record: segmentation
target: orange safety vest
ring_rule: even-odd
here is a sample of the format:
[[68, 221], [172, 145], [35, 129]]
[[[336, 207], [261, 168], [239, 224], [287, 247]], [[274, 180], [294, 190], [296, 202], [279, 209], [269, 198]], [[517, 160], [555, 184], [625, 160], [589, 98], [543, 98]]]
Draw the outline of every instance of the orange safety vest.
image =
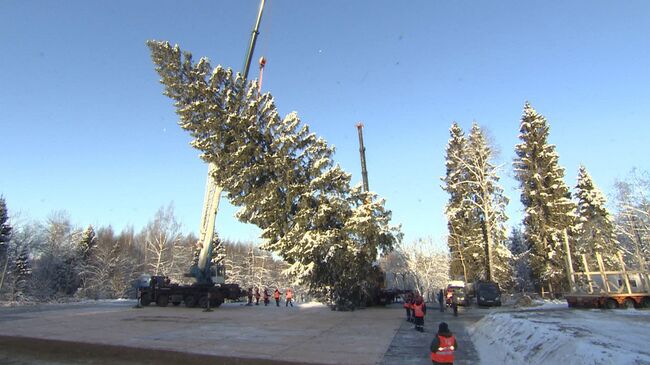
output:
[[279, 299], [280, 297], [280, 292], [276, 290], [274, 293], [274, 297], [275, 299]]
[[291, 290], [287, 290], [286, 293], [286, 298], [288, 299], [292, 299], [293, 295], [292, 291]]
[[423, 308], [424, 307], [424, 303], [420, 303], [422, 304], [413, 304], [414, 313], [415, 317], [422, 318], [425, 316]]
[[403, 304], [403, 307], [407, 309], [410, 309], [410, 303], [407, 299]]
[[438, 363], [454, 363], [454, 353], [455, 349], [454, 345], [455, 341], [455, 337], [453, 335], [450, 337], [445, 337], [438, 335], [439, 343], [438, 352], [431, 352], [431, 360]]

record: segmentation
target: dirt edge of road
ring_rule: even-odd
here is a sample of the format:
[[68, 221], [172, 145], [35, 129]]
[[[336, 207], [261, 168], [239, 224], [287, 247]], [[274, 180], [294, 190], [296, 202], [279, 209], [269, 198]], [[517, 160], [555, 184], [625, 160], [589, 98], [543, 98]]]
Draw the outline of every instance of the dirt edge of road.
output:
[[[195, 365], [203, 364], [220, 365], [230, 364], [235, 365], [289, 365], [306, 364], [302, 362], [292, 362], [269, 359], [244, 358], [199, 354], [157, 349], [139, 348], [102, 344], [75, 342], [25, 337], [5, 336], [0, 335], [0, 359], [7, 357], [20, 357], [26, 364], [31, 359], [40, 361], [35, 363], [48, 363], [103, 364], [138, 365], [170, 365], [174, 364]], [[312, 365], [320, 364], [308, 362]]]

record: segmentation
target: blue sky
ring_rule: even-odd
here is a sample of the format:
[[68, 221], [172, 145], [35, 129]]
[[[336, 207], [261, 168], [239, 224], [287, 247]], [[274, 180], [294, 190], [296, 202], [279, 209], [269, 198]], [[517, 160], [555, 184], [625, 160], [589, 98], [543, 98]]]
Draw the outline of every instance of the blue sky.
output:
[[[633, 167], [647, 171], [650, 104], [650, 3], [643, 1], [318, 1], [292, 1], [268, 0], [253, 62], [263, 55], [267, 58], [263, 89], [272, 92], [282, 114], [297, 110], [303, 121], [337, 148], [336, 159], [359, 182], [360, 174], [356, 122], [364, 122], [370, 188], [386, 198], [395, 224], [402, 224], [407, 241], [428, 236], [441, 243], [447, 229], [443, 212], [447, 197], [440, 187], [449, 126], [455, 120], [468, 131], [473, 120], [488, 130], [498, 148], [504, 186], [511, 201], [508, 211], [513, 225], [519, 223], [522, 208], [511, 169], [521, 112], [526, 99], [551, 122], [550, 142], [556, 144], [569, 186], [574, 186], [579, 164], [585, 164], [597, 184], [610, 196], [615, 179], [624, 178]], [[167, 40], [212, 61], [241, 71], [248, 41], [257, 13], [259, 1], [36, 1], [1, 0], [0, 42], [4, 50], [0, 62], [0, 137], [3, 155], [0, 188], [12, 215], [40, 221], [56, 210], [66, 210], [75, 224], [141, 229], [160, 207], [172, 202], [186, 233], [198, 230], [207, 167], [188, 144], [190, 137], [177, 126], [173, 104], [163, 93], [144, 42], [149, 39]], [[233, 207], [223, 206], [217, 221], [219, 235], [236, 240], [256, 240], [258, 230], [235, 222]], [[250, 77], [257, 77], [257, 65], [252, 64]]]

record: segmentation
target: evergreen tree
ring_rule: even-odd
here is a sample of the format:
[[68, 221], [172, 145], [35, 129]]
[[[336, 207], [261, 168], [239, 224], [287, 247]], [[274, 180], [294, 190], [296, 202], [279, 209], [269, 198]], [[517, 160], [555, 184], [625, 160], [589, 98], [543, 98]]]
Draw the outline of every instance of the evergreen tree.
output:
[[13, 282], [12, 289], [12, 300], [18, 300], [25, 297], [31, 273], [31, 264], [29, 258], [29, 248], [26, 244], [21, 246], [19, 255], [16, 256], [12, 270], [12, 278]]
[[84, 262], [88, 261], [89, 257], [96, 242], [96, 234], [94, 228], [90, 224], [82, 234], [79, 243], [79, 250], [81, 257]]
[[449, 232], [447, 240], [451, 259], [449, 276], [454, 279], [461, 278], [469, 282], [476, 280], [476, 274], [473, 270], [476, 266], [476, 258], [480, 255], [479, 238], [479, 228], [471, 217], [472, 212], [463, 202], [468, 193], [468, 185], [463, 183], [468, 179], [468, 173], [464, 160], [467, 155], [467, 140], [460, 126], [455, 121], [450, 128], [450, 138], [447, 145], [445, 162], [446, 166], [446, 175], [442, 178], [443, 182], [442, 188], [450, 195], [445, 211], [448, 221], [448, 228]]
[[2, 269], [0, 280], [0, 292], [2, 289], [7, 271], [9, 260], [9, 252], [8, 248], [9, 242], [11, 238], [12, 228], [8, 221], [9, 219], [8, 212], [5, 200], [3, 196], [0, 196], [0, 261]]
[[[578, 200], [577, 209], [578, 223], [575, 228], [576, 246], [575, 254], [586, 254], [588, 264], [592, 269], [598, 267], [595, 254], [599, 253], [602, 255], [606, 270], [621, 270], [617, 255], [619, 251], [619, 244], [616, 235], [613, 219], [606, 207], [606, 199], [600, 190], [595, 185], [590, 175], [584, 166], [580, 166], [577, 180], [576, 191], [576, 196]], [[581, 260], [577, 260], [577, 264], [581, 265]]]
[[529, 261], [529, 250], [526, 245], [522, 229], [514, 226], [508, 240], [508, 246], [513, 256], [514, 266], [514, 287], [516, 291], [526, 292], [530, 292], [534, 290], [532, 283], [532, 273]]
[[522, 189], [521, 200], [525, 208], [524, 223], [524, 238], [530, 250], [530, 261], [537, 290], [546, 285], [552, 292], [566, 286], [565, 255], [563, 236], [565, 230], [571, 230], [575, 220], [575, 205], [571, 200], [570, 191], [564, 180], [564, 169], [559, 166], [559, 158], [554, 145], [548, 144], [549, 127], [546, 119], [526, 103], [522, 115], [519, 138], [522, 142], [515, 147], [517, 156], [513, 164], [516, 176]]
[[[213, 70], [205, 58], [194, 64], [190, 55], [164, 42], [148, 42], [156, 68], [165, 86], [165, 94], [174, 100], [180, 118], [179, 125], [190, 133], [194, 139], [191, 144], [202, 152], [201, 158], [215, 166], [213, 178], [228, 194], [229, 201], [240, 208], [237, 214], [239, 220], [259, 226], [262, 230], [263, 248], [277, 253], [289, 263], [288, 271], [297, 279], [309, 283], [314, 291], [323, 292], [333, 300], [350, 301], [364, 283], [362, 279], [377, 257], [370, 257], [380, 249], [390, 249], [397, 238], [383, 217], [390, 217], [390, 212], [385, 211], [382, 200], [378, 200], [373, 193], [355, 194], [350, 185], [350, 176], [332, 162], [333, 148], [309, 131], [294, 112], [280, 119], [271, 94], [259, 94], [256, 83], [247, 81], [240, 75], [219, 66]], [[379, 239], [374, 241], [366, 240], [367, 234], [360, 229], [374, 232]], [[362, 217], [357, 210], [363, 211], [363, 217], [369, 218], [367, 226], [353, 221]]]

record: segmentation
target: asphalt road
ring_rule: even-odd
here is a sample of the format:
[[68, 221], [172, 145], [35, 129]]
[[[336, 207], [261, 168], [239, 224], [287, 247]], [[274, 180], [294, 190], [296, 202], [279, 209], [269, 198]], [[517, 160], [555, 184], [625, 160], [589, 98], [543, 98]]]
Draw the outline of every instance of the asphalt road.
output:
[[278, 365], [306, 363], [313, 364], [430, 364], [429, 345], [441, 321], [446, 321], [458, 340], [457, 364], [479, 364], [479, 357], [470, 340], [467, 327], [495, 309], [461, 308], [458, 318], [449, 310], [442, 314], [431, 304], [426, 316], [424, 333], [415, 331], [412, 324], [407, 322], [401, 304], [394, 304], [386, 308], [371, 308], [348, 312], [334, 312], [322, 306], [292, 308], [269, 306], [249, 307], [238, 304], [225, 305], [208, 314], [197, 308], [174, 307], [134, 309], [135, 301], [107, 301], [0, 308], [0, 364], [17, 365], [89, 365], [208, 364], [257, 364]]

